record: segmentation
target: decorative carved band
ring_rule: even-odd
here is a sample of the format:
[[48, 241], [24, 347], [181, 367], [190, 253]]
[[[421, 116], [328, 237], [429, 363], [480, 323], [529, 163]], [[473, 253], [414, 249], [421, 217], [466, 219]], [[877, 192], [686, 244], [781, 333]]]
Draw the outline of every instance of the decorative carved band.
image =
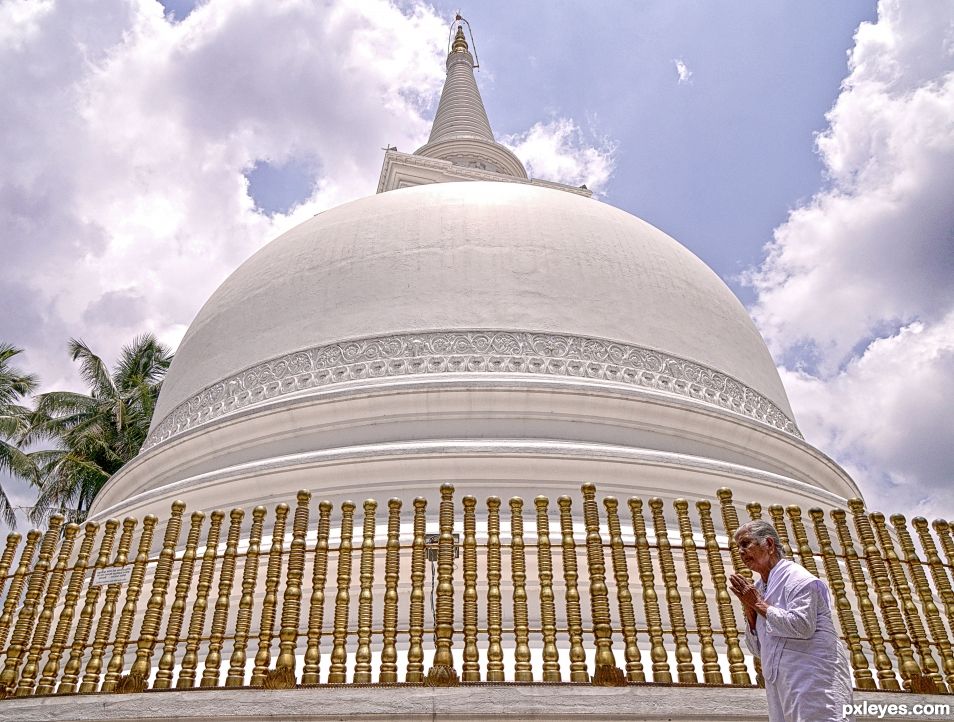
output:
[[354, 380], [442, 373], [522, 373], [594, 379], [627, 384], [683, 396], [729, 410], [802, 438], [795, 422], [766, 397], [732, 377], [696, 363], [655, 350], [602, 339], [540, 333], [504, 331], [458, 331], [398, 335], [341, 342], [295, 352], [252, 367], [212, 385], [178, 406], [149, 434], [143, 450], [228, 413], [287, 394]]

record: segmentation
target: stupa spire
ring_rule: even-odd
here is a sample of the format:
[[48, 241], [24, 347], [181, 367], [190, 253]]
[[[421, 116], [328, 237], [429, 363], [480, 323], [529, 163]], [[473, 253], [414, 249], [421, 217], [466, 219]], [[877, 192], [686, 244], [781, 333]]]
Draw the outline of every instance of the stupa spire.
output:
[[472, 51], [474, 45], [472, 32], [468, 43], [464, 26], [470, 31], [469, 22], [458, 14], [451, 29], [457, 27], [449, 44], [446, 62], [447, 73], [438, 107], [427, 144], [417, 150], [414, 154], [449, 161], [455, 165], [523, 179], [527, 178], [526, 170], [514, 154], [495, 140], [474, 75], [476, 50]]
[[474, 75], [475, 62], [465, 37], [462, 18], [459, 14], [456, 19], [457, 29], [446, 60], [447, 73], [438, 108], [429, 139], [429, 143], [452, 138], [477, 138], [494, 142], [494, 137]]

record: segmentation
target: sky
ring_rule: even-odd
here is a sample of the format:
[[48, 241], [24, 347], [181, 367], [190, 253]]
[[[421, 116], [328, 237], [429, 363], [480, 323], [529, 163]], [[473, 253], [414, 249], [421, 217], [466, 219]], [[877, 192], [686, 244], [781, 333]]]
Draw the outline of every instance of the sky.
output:
[[[672, 0], [540, 3], [484, 0], [461, 10], [473, 28], [481, 93], [497, 139], [511, 146], [535, 177], [591, 187], [599, 199], [643, 218], [673, 236], [710, 265], [745, 303], [771, 348], [804, 437], [844, 466], [860, 485], [872, 508], [954, 517], [954, 4], [946, 0], [703, 2]], [[150, 330], [174, 347], [205, 300], [240, 263], [273, 237], [324, 209], [375, 192], [385, 145], [411, 152], [425, 142], [442, 84], [448, 31], [458, 4], [371, 0], [253, 2], [249, 0], [0, 0], [0, 240], [4, 259], [0, 281], [0, 338], [24, 349], [18, 364], [39, 374], [43, 390], [80, 387], [65, 348], [69, 337], [81, 338], [109, 361], [137, 334]], [[31, 493], [11, 480], [0, 481], [17, 504], [29, 505]]]

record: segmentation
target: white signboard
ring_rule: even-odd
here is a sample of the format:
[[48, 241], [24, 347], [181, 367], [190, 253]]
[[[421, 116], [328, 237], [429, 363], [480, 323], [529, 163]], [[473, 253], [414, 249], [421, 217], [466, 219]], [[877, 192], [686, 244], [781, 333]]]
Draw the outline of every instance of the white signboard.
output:
[[127, 584], [131, 578], [132, 566], [127, 566], [123, 567], [109, 567], [96, 569], [93, 577], [92, 586], [108, 585], [113, 584]]

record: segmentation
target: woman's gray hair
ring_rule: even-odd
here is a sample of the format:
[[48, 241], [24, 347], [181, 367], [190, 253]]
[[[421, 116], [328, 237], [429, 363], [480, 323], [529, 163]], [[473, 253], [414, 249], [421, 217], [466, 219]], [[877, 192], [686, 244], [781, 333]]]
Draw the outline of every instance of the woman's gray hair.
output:
[[767, 539], [770, 538], [774, 540], [775, 547], [779, 559], [785, 558], [785, 552], [780, 538], [774, 526], [765, 520], [752, 520], [740, 526], [733, 535], [736, 540], [744, 533], [749, 533], [760, 547], [764, 547]]

